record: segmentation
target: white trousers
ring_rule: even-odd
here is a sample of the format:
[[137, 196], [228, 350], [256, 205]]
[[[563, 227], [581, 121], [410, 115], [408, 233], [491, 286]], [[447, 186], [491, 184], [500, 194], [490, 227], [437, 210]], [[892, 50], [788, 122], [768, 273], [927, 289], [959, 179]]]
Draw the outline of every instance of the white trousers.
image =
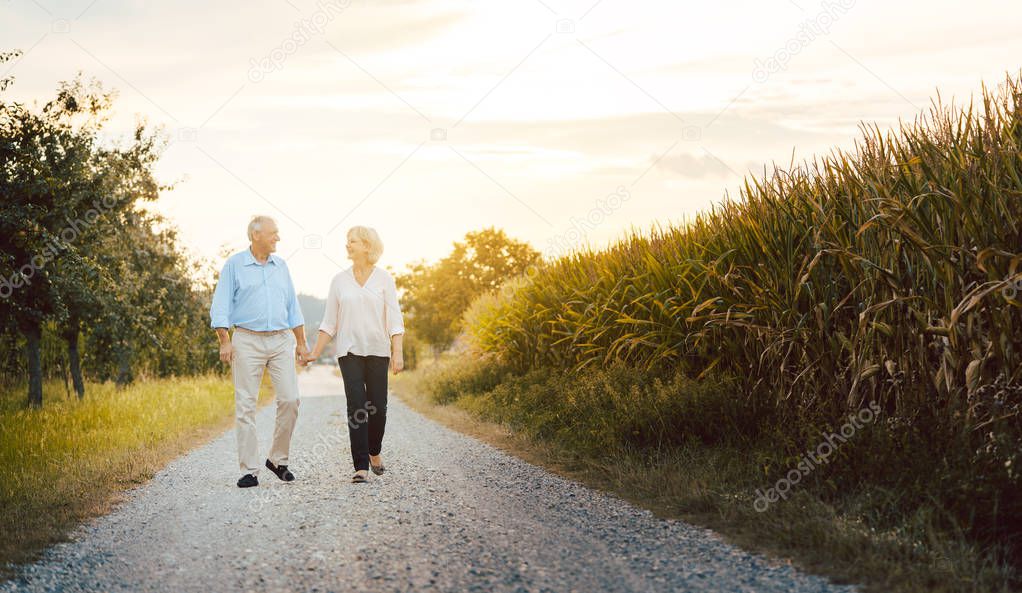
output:
[[296, 369], [296, 339], [292, 331], [269, 335], [259, 335], [237, 330], [232, 335], [233, 352], [232, 372], [235, 391], [236, 413], [236, 434], [240, 468], [243, 473], [256, 475], [263, 466], [259, 451], [255, 420], [258, 397], [264, 369], [268, 369], [275, 390], [276, 408], [276, 420], [272, 443], [267, 458], [275, 465], [288, 465], [290, 443], [298, 414], [299, 398]]

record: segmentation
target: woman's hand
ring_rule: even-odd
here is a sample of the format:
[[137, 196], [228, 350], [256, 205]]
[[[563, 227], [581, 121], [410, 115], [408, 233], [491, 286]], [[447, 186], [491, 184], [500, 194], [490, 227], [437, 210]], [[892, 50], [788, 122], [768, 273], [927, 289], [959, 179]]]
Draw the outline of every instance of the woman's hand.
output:
[[321, 356], [327, 345], [331, 341], [332, 336], [320, 329], [317, 334], [317, 340], [311, 351], [306, 353], [304, 357], [304, 367], [316, 360]]
[[400, 353], [392, 356], [390, 360], [390, 368], [392, 373], [396, 375], [402, 371], [404, 366], [403, 357]]

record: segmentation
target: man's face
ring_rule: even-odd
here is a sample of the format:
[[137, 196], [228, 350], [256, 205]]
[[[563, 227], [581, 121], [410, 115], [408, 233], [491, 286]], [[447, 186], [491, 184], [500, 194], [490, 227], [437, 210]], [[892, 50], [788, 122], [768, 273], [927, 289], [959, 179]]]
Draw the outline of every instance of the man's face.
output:
[[258, 249], [271, 253], [276, 252], [276, 244], [280, 239], [277, 224], [272, 221], [262, 222], [261, 229], [253, 232], [252, 244]]

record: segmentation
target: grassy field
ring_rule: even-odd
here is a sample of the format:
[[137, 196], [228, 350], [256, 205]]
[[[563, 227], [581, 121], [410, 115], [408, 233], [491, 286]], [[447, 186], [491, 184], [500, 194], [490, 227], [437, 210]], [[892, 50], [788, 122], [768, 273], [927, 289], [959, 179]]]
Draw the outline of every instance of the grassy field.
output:
[[[234, 405], [233, 390], [229, 377], [204, 376], [140, 382], [121, 390], [110, 384], [87, 384], [87, 395], [82, 401], [66, 397], [63, 385], [55, 382], [45, 384], [43, 409], [25, 409], [23, 388], [0, 393], [0, 505], [6, 517], [0, 525], [0, 564], [9, 575], [9, 563], [28, 562], [44, 547], [63, 540], [74, 525], [108, 510], [123, 490], [144, 483], [173, 458], [232, 426]], [[260, 398], [263, 403], [272, 398], [272, 389], [265, 383]]]
[[[708, 443], [698, 438], [658, 448], [625, 445], [620, 435], [633, 433], [632, 426], [616, 427], [602, 419], [613, 410], [636, 410], [647, 394], [633, 388], [641, 382], [624, 370], [594, 371], [583, 381], [560, 374], [524, 377], [502, 374], [500, 367], [463, 357], [448, 356], [435, 366], [428, 361], [419, 369], [390, 378], [395, 395], [415, 409], [452, 428], [481, 439], [539, 466], [624, 498], [663, 517], [680, 519], [716, 530], [733, 543], [789, 560], [808, 570], [844, 582], [861, 583], [870, 592], [1005, 592], [1018, 590], [1018, 575], [1001, 550], [988, 548], [947, 527], [944, 511], [936, 500], [917, 505], [913, 513], [902, 514], [900, 494], [871, 483], [833, 493], [826, 485], [831, 476], [823, 469], [765, 512], [755, 510], [756, 489], [765, 489], [775, 471], [769, 463], [782, 463], [772, 442]], [[691, 380], [683, 379], [659, 388], [661, 395], [693, 395]], [[594, 398], [600, 399], [607, 414], [576, 416]], [[712, 399], [715, 388], [703, 384], [698, 395]], [[711, 423], [701, 429], [703, 433], [727, 429]], [[635, 425], [656, 423], [641, 415]]]

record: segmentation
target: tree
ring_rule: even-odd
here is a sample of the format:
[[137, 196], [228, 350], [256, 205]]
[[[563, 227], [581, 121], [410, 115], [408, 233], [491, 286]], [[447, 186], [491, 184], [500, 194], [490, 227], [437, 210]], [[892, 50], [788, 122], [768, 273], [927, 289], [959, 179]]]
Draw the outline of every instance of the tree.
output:
[[[111, 95], [94, 86], [88, 88], [76, 81], [60, 85], [56, 99], [47, 103], [37, 114], [18, 102], [0, 101], [0, 218], [0, 312], [11, 319], [26, 339], [26, 358], [29, 380], [28, 401], [33, 407], [42, 405], [42, 371], [40, 361], [40, 341], [43, 320], [50, 316], [63, 317], [66, 313], [59, 282], [54, 282], [54, 261], [74, 254], [79, 249], [70, 239], [78, 232], [69, 222], [68, 215], [82, 210], [97, 197], [97, 180], [93, 168], [93, 157], [97, 131], [102, 124], [102, 112], [110, 105]], [[5, 90], [9, 82], [0, 84]]]
[[[103, 207], [102, 224], [86, 224], [76, 241], [77, 249], [61, 260], [56, 276], [59, 280], [66, 310], [62, 334], [67, 343], [69, 367], [78, 397], [84, 396], [84, 383], [81, 371], [79, 342], [83, 321], [97, 322], [105, 316], [132, 318], [133, 311], [123, 306], [124, 301], [120, 297], [124, 275], [118, 271], [117, 260], [131, 249], [130, 241], [141, 240], [146, 247], [157, 245], [167, 251], [167, 246], [146, 236], [138, 236], [157, 220], [141, 220], [135, 208], [139, 201], [150, 202], [158, 199], [160, 190], [167, 188], [157, 183], [151, 170], [163, 147], [160, 135], [148, 132], [144, 125], [138, 124], [131, 142], [126, 146], [101, 148], [96, 151], [94, 174], [98, 191], [96, 203]], [[130, 371], [119, 376], [122, 384], [130, 382]], [[74, 213], [74, 220], [90, 215], [87, 211]]]
[[[215, 354], [203, 343], [209, 287], [195, 280], [195, 269], [176, 244], [176, 233], [162, 219], [139, 208], [140, 203], [156, 200], [165, 188], [156, 181], [152, 169], [163, 147], [163, 137], [138, 124], [130, 140], [114, 144], [98, 140], [113, 98], [96, 82], [85, 83], [79, 78], [59, 86], [56, 98], [36, 111], [16, 102], [0, 100], [0, 288], [0, 332], [15, 331], [23, 335], [29, 382], [28, 401], [30, 406], [42, 405], [42, 372], [40, 345], [44, 326], [66, 340], [68, 364], [78, 397], [85, 395], [80, 346], [81, 337], [103, 349], [90, 356], [100, 376], [115, 375], [119, 385], [134, 379], [135, 364], [141, 359], [161, 375], [205, 371], [217, 364]], [[8, 87], [10, 79], [0, 80], [0, 92]], [[1, 62], [12, 54], [0, 54]]]
[[130, 211], [123, 214], [122, 229], [108, 234], [98, 256], [102, 266], [118, 279], [113, 300], [91, 325], [88, 332], [91, 361], [103, 379], [112, 378], [121, 386], [134, 381], [136, 363], [141, 359], [152, 361], [152, 370], [159, 375], [185, 374], [207, 370], [216, 362], [201, 352], [209, 344], [206, 316], [208, 286], [194, 286], [190, 265], [177, 246], [175, 231], [169, 229], [157, 230], [165, 221], [155, 214], [139, 211]]
[[505, 280], [523, 273], [531, 266], [539, 262], [541, 255], [528, 244], [510, 239], [503, 230], [492, 228], [467, 233], [462, 242], [455, 242], [451, 253], [433, 266], [422, 261], [409, 265], [407, 273], [396, 276], [398, 287], [403, 289], [403, 307], [409, 318], [407, 325], [418, 336], [431, 345], [435, 357], [451, 346], [461, 331], [461, 317], [476, 296], [500, 286]]

